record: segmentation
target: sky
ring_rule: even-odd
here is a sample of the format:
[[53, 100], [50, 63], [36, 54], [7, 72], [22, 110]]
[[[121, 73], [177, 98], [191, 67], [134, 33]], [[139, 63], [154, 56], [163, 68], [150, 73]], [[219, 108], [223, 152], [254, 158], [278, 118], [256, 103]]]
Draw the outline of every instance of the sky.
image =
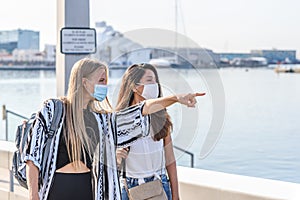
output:
[[[255, 49], [270, 49], [297, 50], [297, 57], [300, 58], [300, 28], [299, 24], [300, 20], [300, 0], [177, 0], [179, 9], [177, 22], [178, 26], [177, 31], [185, 35], [194, 41], [201, 47], [211, 49], [215, 52], [219, 53], [224, 52], [234, 52], [247, 53]], [[143, 28], [157, 28], [171, 30], [175, 30], [175, 0], [126, 0], [90, 0], [90, 27], [93, 28], [96, 21], [104, 21], [118, 31], [125, 32]], [[40, 31], [40, 44], [42, 50], [45, 44], [56, 44], [56, 0], [0, 0], [0, 30], [27, 29]]]

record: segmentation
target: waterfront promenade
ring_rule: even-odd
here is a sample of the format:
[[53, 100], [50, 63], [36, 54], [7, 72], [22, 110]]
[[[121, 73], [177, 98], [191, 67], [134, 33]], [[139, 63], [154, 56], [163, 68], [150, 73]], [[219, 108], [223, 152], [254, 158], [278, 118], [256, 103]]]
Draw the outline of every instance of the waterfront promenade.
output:
[[[300, 200], [300, 184], [291, 183], [287, 182], [270, 180], [266, 179], [251, 177], [229, 174], [206, 170], [197, 169], [182, 167], [178, 167], [178, 174], [181, 199], [186, 200], [263, 200]], [[9, 168], [10, 170], [11, 168], [12, 153], [15, 148], [13, 142], [0, 141], [0, 200], [23, 200], [28, 199], [28, 195], [27, 190], [19, 186], [14, 179], [13, 190], [15, 192], [10, 192], [11, 189]]]

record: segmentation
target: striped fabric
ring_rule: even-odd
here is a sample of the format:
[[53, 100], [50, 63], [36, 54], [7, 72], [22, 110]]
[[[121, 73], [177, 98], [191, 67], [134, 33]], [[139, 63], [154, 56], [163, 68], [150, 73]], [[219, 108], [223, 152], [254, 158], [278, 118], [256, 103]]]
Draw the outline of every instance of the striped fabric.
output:
[[[99, 200], [103, 200], [106, 194], [109, 200], [117, 200], [121, 199], [120, 194], [119, 183], [117, 173], [115, 147], [116, 144], [121, 147], [131, 146], [138, 138], [149, 135], [149, 116], [142, 116], [142, 110], [144, 103], [142, 103], [135, 106], [127, 108], [121, 111], [114, 113], [105, 114], [93, 113], [98, 123], [100, 139], [98, 146], [94, 154], [94, 159], [92, 170], [92, 183], [94, 195], [94, 199]], [[28, 138], [28, 145], [25, 152], [24, 159], [25, 161], [30, 160], [37, 166], [40, 171], [40, 178], [41, 176], [39, 195], [41, 200], [46, 200], [48, 196], [53, 177], [56, 170], [56, 165], [59, 140], [63, 124], [63, 117], [60, 121], [59, 127], [55, 135], [52, 139], [49, 155], [44, 155], [45, 145], [47, 140], [47, 130], [49, 130], [55, 109], [54, 102], [51, 100], [46, 100], [42, 108], [37, 114]], [[108, 185], [108, 191], [104, 191], [104, 174], [107, 174], [109, 182]], [[41, 169], [44, 156], [48, 156], [47, 164], [45, 169]]]
[[142, 116], [142, 108], [144, 104], [144, 102], [141, 103], [136, 106], [132, 106], [125, 109], [117, 113], [116, 114], [116, 122], [118, 143], [118, 147], [126, 147], [131, 145], [139, 138], [143, 136], [147, 136], [149, 134], [150, 130], [149, 120], [150, 116]]

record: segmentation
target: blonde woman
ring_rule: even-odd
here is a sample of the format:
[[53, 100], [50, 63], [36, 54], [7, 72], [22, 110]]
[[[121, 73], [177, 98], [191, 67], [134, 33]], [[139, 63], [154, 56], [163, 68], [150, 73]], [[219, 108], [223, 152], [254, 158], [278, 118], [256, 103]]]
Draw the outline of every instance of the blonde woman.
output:
[[[77, 200], [81, 199], [90, 200], [94, 199], [101, 200], [117, 200], [121, 199], [116, 164], [116, 156], [115, 152], [116, 138], [125, 145], [149, 134], [147, 129], [149, 125], [148, 114], [155, 112], [176, 102], [182, 103], [188, 106], [194, 106], [196, 102], [195, 98], [195, 94], [182, 95], [178, 97], [174, 96], [159, 99], [156, 101], [148, 101], [118, 112], [111, 112], [110, 105], [106, 96], [107, 92], [108, 72], [107, 66], [96, 60], [86, 58], [80, 60], [74, 64], [70, 76], [68, 91], [67, 95], [61, 99], [64, 106], [63, 113], [57, 130], [52, 138], [49, 135], [48, 130], [52, 122], [53, 114], [57, 111], [53, 100], [47, 100], [41, 109], [37, 114], [29, 135], [28, 146], [24, 155], [27, 167], [27, 180], [30, 198], [32, 200], [40, 199], [57, 200], [68, 199]], [[50, 139], [50, 150], [45, 153], [45, 147]], [[47, 163], [43, 163], [45, 155], [48, 158]], [[155, 104], [159, 105], [159, 108], [152, 109]], [[129, 132], [129, 130], [135, 130], [140, 133]]]
[[[172, 139], [170, 134], [172, 130], [172, 124], [170, 117], [165, 109], [150, 115], [150, 124], [151, 130], [149, 135], [129, 144], [127, 148], [118, 148], [117, 151], [118, 165], [121, 165], [121, 161], [125, 158], [126, 180], [128, 189], [146, 182], [153, 181], [158, 176], [160, 176], [166, 194], [169, 200], [174, 199], [179, 199], [176, 163], [173, 150]], [[154, 100], [162, 96], [162, 92], [157, 71], [151, 64], [135, 64], [128, 68], [123, 77], [118, 98], [116, 110], [121, 110], [134, 105], [137, 105], [146, 100], [152, 99]], [[123, 186], [122, 191], [122, 199], [127, 200], [128, 198], [127, 190]]]

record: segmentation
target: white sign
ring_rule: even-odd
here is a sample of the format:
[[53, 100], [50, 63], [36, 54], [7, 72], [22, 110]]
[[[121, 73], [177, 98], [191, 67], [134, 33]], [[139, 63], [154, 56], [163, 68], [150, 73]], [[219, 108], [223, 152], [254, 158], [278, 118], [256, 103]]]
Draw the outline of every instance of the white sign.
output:
[[87, 28], [65, 28], [61, 29], [61, 53], [68, 54], [84, 54], [95, 53], [96, 51], [96, 31], [95, 29]]

